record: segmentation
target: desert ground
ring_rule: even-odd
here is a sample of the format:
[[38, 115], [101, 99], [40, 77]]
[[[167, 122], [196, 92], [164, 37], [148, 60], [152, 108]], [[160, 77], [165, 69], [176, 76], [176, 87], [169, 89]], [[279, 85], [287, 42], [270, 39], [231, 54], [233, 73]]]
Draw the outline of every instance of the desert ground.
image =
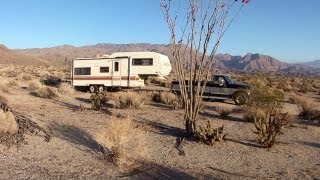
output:
[[[61, 95], [51, 99], [34, 96], [29, 89], [30, 84], [36, 77], [19, 79], [16, 85], [10, 87], [8, 91], [0, 92], [14, 112], [26, 116], [41, 126], [53, 130], [52, 140], [45, 142], [43, 137], [27, 134], [25, 143], [18, 148], [14, 146], [8, 147], [0, 144], [0, 179], [133, 179], [265, 179], [269, 178], [276, 179], [320, 179], [320, 126], [319, 121], [312, 121], [300, 120], [293, 121], [283, 129], [283, 133], [277, 137], [277, 143], [271, 148], [264, 148], [259, 145], [254, 129], [254, 124], [243, 120], [241, 113], [236, 112], [225, 118], [221, 118], [215, 107], [238, 108], [232, 101], [205, 101], [198, 119], [198, 124], [203, 125], [208, 121], [216, 127], [223, 125], [226, 135], [226, 141], [216, 142], [211, 146], [189, 139], [183, 140], [183, 154], [177, 146], [177, 142], [184, 136], [183, 109], [174, 110], [170, 105], [152, 102], [146, 103], [143, 108], [135, 109], [123, 109], [107, 106], [99, 111], [91, 110], [90, 93], [76, 91], [67, 95]], [[144, 143], [147, 153], [137, 166], [132, 168], [120, 168], [105, 157], [101, 152], [100, 146], [96, 139], [96, 135], [115, 115], [120, 119], [129, 117], [134, 123], [135, 127], [143, 131]], [[299, 106], [286, 100], [283, 110], [295, 115], [299, 114]], [[316, 106], [320, 106], [320, 95], [310, 92], [299, 95], [315, 100]]]

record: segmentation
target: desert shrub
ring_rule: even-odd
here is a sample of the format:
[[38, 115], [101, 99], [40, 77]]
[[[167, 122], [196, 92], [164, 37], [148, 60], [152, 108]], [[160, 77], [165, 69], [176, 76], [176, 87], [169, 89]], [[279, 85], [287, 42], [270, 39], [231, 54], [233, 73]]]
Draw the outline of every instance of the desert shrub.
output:
[[65, 83], [61, 83], [58, 88], [58, 92], [63, 95], [69, 95], [74, 94], [75, 90], [74, 89], [71, 85], [72, 84]]
[[4, 79], [3, 78], [0, 82], [0, 91], [1, 91], [5, 93], [9, 93], [10, 86], [9, 85], [8, 81]]
[[282, 127], [288, 124], [289, 120], [289, 118], [288, 113], [278, 113], [276, 110], [276, 103], [274, 103], [274, 107], [270, 109], [267, 109], [264, 116], [259, 115], [254, 117], [255, 126], [257, 131], [254, 133], [258, 134], [258, 137], [259, 143], [263, 145], [263, 147], [271, 147], [275, 144], [276, 140], [276, 136], [281, 133], [282, 133]]
[[121, 168], [125, 168], [126, 169], [139, 164], [147, 159], [149, 155], [148, 151], [148, 147], [146, 136], [144, 132], [138, 128], [136, 126], [130, 118], [120, 119], [114, 118], [116, 117], [112, 117], [108, 121], [107, 125], [98, 131], [96, 135], [96, 139], [99, 144], [103, 146], [103, 151], [108, 157], [110, 161], [114, 163]]
[[170, 87], [171, 85], [171, 80], [169, 79], [162, 79], [158, 77], [151, 76], [147, 79], [146, 83], [147, 85], [151, 83], [159, 85], [165, 87]]
[[1, 109], [0, 110], [0, 134], [13, 134], [17, 133], [18, 129], [18, 126], [16, 122], [15, 117], [13, 113], [9, 111], [5, 111]]
[[59, 87], [61, 83], [61, 79], [58, 78], [53, 76], [49, 76], [45, 78], [40, 79], [42, 80], [41, 81], [44, 85], [56, 87]]
[[300, 92], [305, 93], [310, 92], [312, 89], [312, 85], [309, 81], [308, 79], [304, 79], [303, 81], [302, 79], [302, 84], [300, 86]]
[[217, 111], [221, 118], [228, 118], [233, 111], [233, 109], [229, 107], [216, 107], [216, 111]]
[[51, 131], [49, 131], [41, 127], [36, 123], [22, 115], [16, 115], [8, 105], [6, 99], [0, 96], [0, 144], [4, 144], [9, 147], [12, 145], [16, 145], [18, 148], [25, 140], [25, 134], [28, 133], [40, 136], [41, 135], [45, 136], [44, 137], [46, 142], [49, 142], [51, 138]]
[[130, 92], [124, 92], [114, 93], [111, 95], [107, 95], [110, 97], [106, 98], [114, 101], [117, 108], [126, 109], [137, 109], [142, 107], [147, 103], [151, 101], [150, 96], [145, 92], [132, 92], [128, 91]]
[[223, 129], [224, 131], [224, 126], [222, 126], [217, 128], [211, 127], [211, 125], [209, 121], [208, 120], [205, 127], [202, 127], [200, 126], [195, 135], [198, 141], [202, 142], [208, 145], [213, 145], [215, 141], [216, 142], [219, 142], [223, 140], [225, 140], [226, 134], [224, 134]]
[[44, 86], [38, 81], [40, 80], [32, 80], [34, 81], [30, 81], [27, 89], [30, 91], [34, 91]]
[[19, 85], [18, 84], [17, 80], [13, 79], [10, 79], [8, 82], [8, 86], [10, 87], [14, 87]]
[[161, 92], [160, 93], [160, 102], [165, 104], [170, 105], [174, 108], [172, 109], [178, 109], [181, 105], [181, 101], [177, 95], [171, 92], [163, 91]]
[[52, 99], [58, 96], [58, 95], [55, 89], [51, 87], [43, 86], [30, 93], [33, 94], [35, 96], [47, 99]]
[[32, 80], [34, 78], [29, 74], [24, 74], [21, 76], [21, 80], [28, 81]]
[[246, 110], [244, 114], [244, 119], [247, 121], [254, 122], [258, 139], [260, 144], [264, 147], [271, 147], [276, 141], [276, 136], [281, 134], [281, 128], [287, 124], [289, 120], [288, 114], [284, 114], [280, 113], [280, 112], [284, 98], [284, 92], [280, 90], [263, 85], [259, 86], [255, 86], [251, 93], [248, 103], [246, 105]]
[[105, 93], [103, 92], [95, 92], [97, 93], [92, 93], [90, 97], [91, 103], [91, 109], [94, 110], [98, 111], [102, 109], [103, 104], [107, 101], [107, 97]]
[[316, 108], [318, 108], [318, 106], [314, 102], [308, 99], [301, 97], [297, 96], [295, 97], [294, 97], [296, 104], [298, 104], [300, 110], [299, 117], [306, 120], [312, 121], [316, 120], [320, 120], [320, 110]]

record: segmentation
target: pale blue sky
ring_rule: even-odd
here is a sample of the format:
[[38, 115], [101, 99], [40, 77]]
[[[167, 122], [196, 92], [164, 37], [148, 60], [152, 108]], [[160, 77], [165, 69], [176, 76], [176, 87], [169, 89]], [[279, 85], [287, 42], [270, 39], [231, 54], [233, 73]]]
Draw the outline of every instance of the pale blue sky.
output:
[[[160, 9], [159, 0], [5, 0], [1, 0], [0, 11], [0, 44], [4, 44], [10, 48], [29, 48], [48, 47], [66, 44], [78, 46], [100, 43], [146, 43], [169, 44], [169, 32]], [[267, 54], [286, 62], [307, 61], [320, 59], [320, 0], [252, 0], [249, 4], [241, 13], [224, 38], [219, 49], [220, 53], [229, 53], [235, 55], [243, 55], [249, 52]]]

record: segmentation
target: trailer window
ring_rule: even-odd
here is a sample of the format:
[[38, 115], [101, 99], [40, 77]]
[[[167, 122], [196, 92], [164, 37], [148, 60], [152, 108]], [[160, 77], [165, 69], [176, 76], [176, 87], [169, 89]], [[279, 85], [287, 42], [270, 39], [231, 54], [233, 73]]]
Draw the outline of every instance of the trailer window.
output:
[[109, 73], [109, 67], [100, 67], [100, 73]]
[[91, 68], [90, 67], [87, 67], [83, 68], [74, 68], [74, 75], [91, 75]]
[[119, 62], [115, 62], [114, 65], [115, 65], [114, 70], [116, 72], [120, 71], [119, 70]]
[[136, 58], [138, 59], [133, 59], [132, 61], [132, 65], [135, 66], [152, 66], [153, 64], [153, 59], [151, 58], [138, 58], [140, 59]]

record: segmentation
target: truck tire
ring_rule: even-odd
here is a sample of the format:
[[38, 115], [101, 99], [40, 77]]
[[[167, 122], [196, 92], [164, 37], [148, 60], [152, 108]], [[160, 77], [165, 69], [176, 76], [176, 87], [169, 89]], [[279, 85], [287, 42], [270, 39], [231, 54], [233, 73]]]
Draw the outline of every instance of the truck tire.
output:
[[90, 84], [89, 89], [90, 93], [95, 93], [97, 88], [95, 87], [97, 86], [91, 85]]
[[235, 94], [233, 98], [235, 103], [237, 104], [235, 105], [242, 105], [247, 103], [248, 99], [248, 95], [246, 93], [242, 92], [239, 92]]

